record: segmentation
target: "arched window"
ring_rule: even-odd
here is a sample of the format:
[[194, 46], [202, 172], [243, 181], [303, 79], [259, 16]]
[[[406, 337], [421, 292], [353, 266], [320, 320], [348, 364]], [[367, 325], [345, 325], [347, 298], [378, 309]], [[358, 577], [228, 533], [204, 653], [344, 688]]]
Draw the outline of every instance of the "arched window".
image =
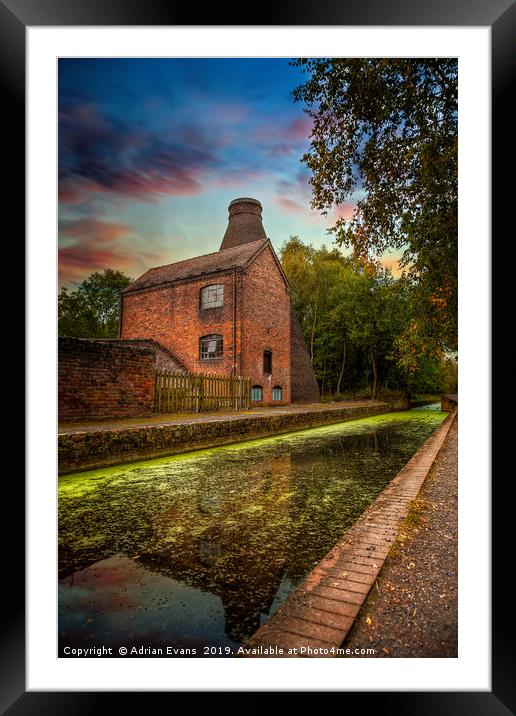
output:
[[262, 386], [258, 385], [253, 385], [255, 386], [252, 386], [251, 396], [251, 400], [254, 401], [262, 401], [263, 397], [263, 391]]
[[222, 335], [214, 334], [201, 337], [200, 340], [200, 358], [203, 360], [209, 360], [223, 357], [223, 339]]
[[202, 288], [200, 292], [200, 309], [206, 309], [224, 306], [224, 285], [210, 285]]
[[266, 349], [263, 354], [263, 371], [264, 375], [268, 375], [272, 374], [272, 351]]
[[272, 392], [272, 400], [275, 401], [281, 401], [282, 399], [282, 390], [281, 386], [274, 386]]

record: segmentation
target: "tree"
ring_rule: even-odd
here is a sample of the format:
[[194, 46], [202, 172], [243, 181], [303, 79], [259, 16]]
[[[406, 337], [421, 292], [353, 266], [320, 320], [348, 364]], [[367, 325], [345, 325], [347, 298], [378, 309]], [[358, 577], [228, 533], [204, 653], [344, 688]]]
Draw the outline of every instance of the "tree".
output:
[[408, 319], [405, 293], [402, 283], [394, 279], [388, 270], [383, 269], [375, 272], [363, 271], [356, 274], [353, 289], [348, 298], [348, 316], [349, 334], [351, 341], [367, 355], [371, 364], [372, 378], [371, 396], [374, 400], [378, 394], [381, 363], [385, 374], [396, 359], [394, 348], [396, 340], [404, 330]]
[[[338, 218], [332, 230], [338, 244], [352, 247], [357, 258], [376, 258], [388, 249], [403, 249], [402, 264], [406, 273], [406, 280], [414, 289], [416, 334], [433, 350], [457, 348], [457, 87], [458, 68], [456, 59], [302, 59], [292, 62], [309, 74], [307, 81], [294, 90], [294, 99], [305, 103], [313, 122], [310, 150], [301, 158], [312, 173], [313, 207], [325, 212], [349, 199], [358, 198], [356, 209], [351, 219]], [[412, 350], [409, 334], [404, 344], [407, 351]]]
[[66, 288], [62, 288], [58, 298], [58, 327], [60, 335], [88, 338], [109, 338], [116, 337], [118, 333], [118, 318], [120, 293], [132, 280], [120, 272], [107, 269], [103, 273], [97, 272], [93, 273], [80, 284], [75, 291], [69, 292]]
[[[346, 389], [360, 387], [368, 383], [368, 375], [372, 376], [371, 394], [376, 398], [381, 378], [386, 379], [396, 361], [395, 344], [408, 322], [408, 305], [404, 283], [394, 280], [389, 272], [374, 265], [351, 257], [346, 257], [337, 249], [330, 250], [325, 247], [317, 250], [305, 244], [297, 237], [291, 237], [282, 247], [280, 254], [282, 265], [291, 286], [293, 304], [311, 351], [313, 365], [320, 384], [321, 394], [341, 393], [346, 383]], [[350, 359], [354, 365], [347, 366]]]

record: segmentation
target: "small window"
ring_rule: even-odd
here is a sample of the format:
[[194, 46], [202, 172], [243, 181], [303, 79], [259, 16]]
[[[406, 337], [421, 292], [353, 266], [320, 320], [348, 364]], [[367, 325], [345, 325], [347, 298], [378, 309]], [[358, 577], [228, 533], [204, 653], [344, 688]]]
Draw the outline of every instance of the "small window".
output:
[[282, 399], [282, 390], [281, 386], [274, 386], [272, 392], [272, 400], [275, 401], [281, 401]]
[[261, 386], [259, 385], [254, 385], [256, 386], [252, 386], [251, 397], [252, 401], [262, 401], [263, 397], [263, 391]]
[[222, 335], [214, 335], [203, 336], [200, 340], [200, 358], [203, 360], [209, 360], [223, 357], [223, 339]]
[[206, 309], [224, 306], [224, 285], [210, 285], [201, 289], [200, 296], [200, 309]]
[[268, 375], [272, 374], [272, 351], [266, 350], [263, 354], [263, 374]]

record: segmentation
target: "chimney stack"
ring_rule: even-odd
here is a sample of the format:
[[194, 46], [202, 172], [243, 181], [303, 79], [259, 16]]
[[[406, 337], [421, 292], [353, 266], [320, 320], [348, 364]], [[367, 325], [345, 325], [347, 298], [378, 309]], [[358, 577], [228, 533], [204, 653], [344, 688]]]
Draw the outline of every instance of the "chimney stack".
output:
[[231, 248], [262, 239], [267, 238], [262, 224], [262, 206], [260, 202], [253, 198], [239, 198], [230, 202], [228, 209], [229, 213], [228, 225], [222, 242], [219, 250]]

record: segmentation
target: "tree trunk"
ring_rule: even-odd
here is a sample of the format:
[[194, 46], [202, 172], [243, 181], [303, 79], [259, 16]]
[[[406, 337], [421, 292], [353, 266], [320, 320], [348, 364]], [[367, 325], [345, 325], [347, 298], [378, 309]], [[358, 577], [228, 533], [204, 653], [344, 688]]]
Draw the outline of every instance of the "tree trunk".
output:
[[310, 350], [311, 362], [313, 366], [314, 360], [314, 344], [315, 330], [317, 315], [317, 303], [314, 308], [314, 313], [313, 318], [311, 335]]
[[323, 374], [321, 388], [321, 397], [323, 396], [324, 392], [324, 388], [326, 372], [326, 355], [324, 359], [323, 370]]
[[341, 368], [337, 385], [337, 387], [336, 392], [339, 396], [341, 387], [341, 383], [343, 376], [345, 366], [346, 356], [346, 340], [344, 335], [343, 337], [343, 355], [342, 359]]
[[375, 400], [377, 395], [378, 374], [377, 359], [376, 352], [373, 350], [371, 350], [371, 362], [373, 374], [372, 400]]

